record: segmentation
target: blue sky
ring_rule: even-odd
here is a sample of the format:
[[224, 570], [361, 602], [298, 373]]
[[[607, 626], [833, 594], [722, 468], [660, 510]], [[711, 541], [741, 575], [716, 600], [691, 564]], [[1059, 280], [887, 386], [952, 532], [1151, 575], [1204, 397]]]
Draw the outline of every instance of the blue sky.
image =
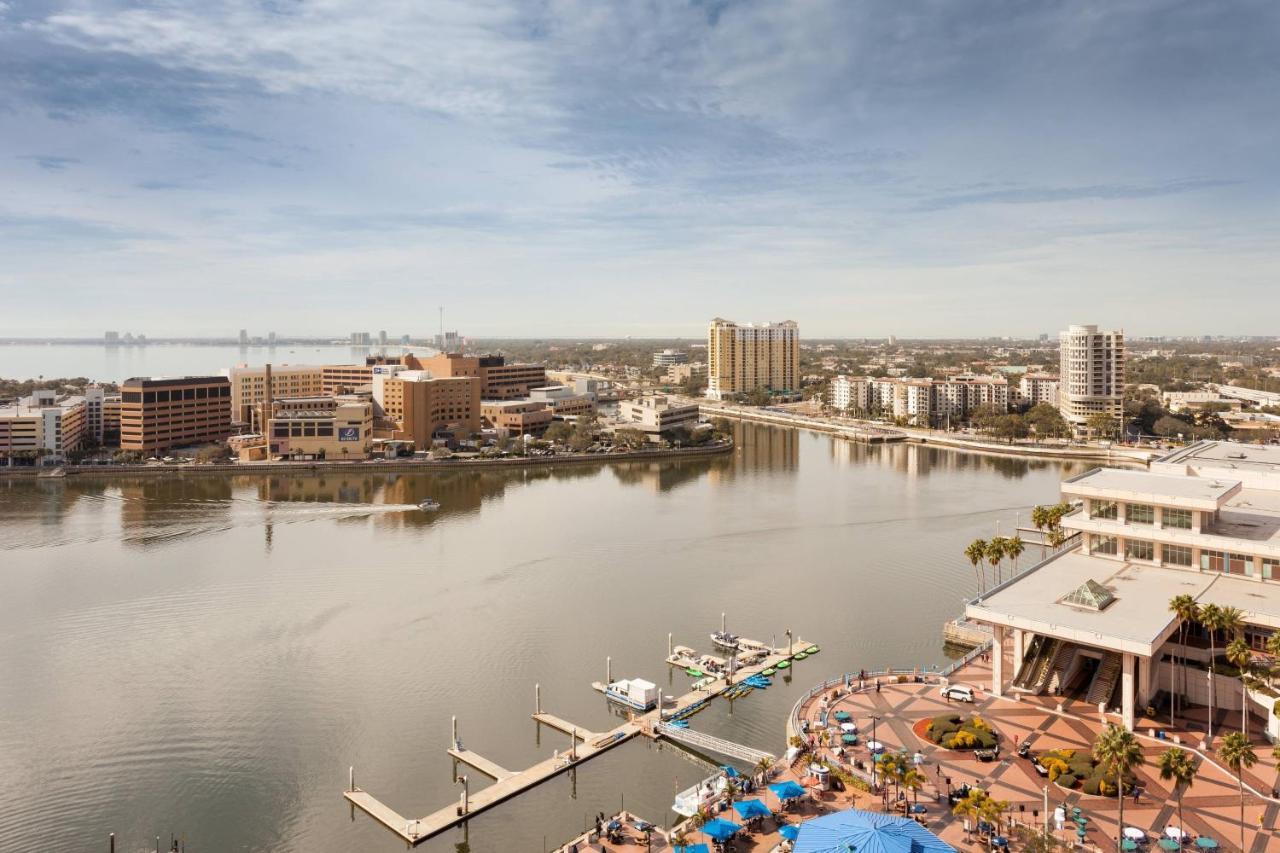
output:
[[1037, 334], [1077, 321], [1124, 327], [1130, 334], [1280, 334], [1280, 4], [1273, 2], [962, 2], [542, 0], [525, 4], [468, 0], [80, 3], [0, 1], [0, 334], [99, 334], [108, 327], [158, 334], [319, 333], [366, 329], [431, 334], [443, 303], [450, 326], [472, 336], [699, 336], [709, 318], [796, 319], [806, 336]]

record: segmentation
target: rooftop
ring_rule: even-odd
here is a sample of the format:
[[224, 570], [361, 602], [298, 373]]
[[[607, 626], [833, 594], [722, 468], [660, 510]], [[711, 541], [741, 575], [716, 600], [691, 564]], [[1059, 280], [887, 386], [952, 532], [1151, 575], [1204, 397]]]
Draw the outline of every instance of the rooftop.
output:
[[1064, 494], [1132, 500], [1145, 500], [1155, 503], [1178, 503], [1202, 509], [1214, 509], [1241, 490], [1241, 483], [1236, 480], [1183, 476], [1113, 468], [1098, 468], [1063, 481], [1062, 490]]
[[1154, 460], [1153, 464], [1185, 466], [1187, 470], [1194, 470], [1200, 467], [1207, 467], [1265, 471], [1280, 474], [1280, 447], [1219, 441], [1200, 441]]

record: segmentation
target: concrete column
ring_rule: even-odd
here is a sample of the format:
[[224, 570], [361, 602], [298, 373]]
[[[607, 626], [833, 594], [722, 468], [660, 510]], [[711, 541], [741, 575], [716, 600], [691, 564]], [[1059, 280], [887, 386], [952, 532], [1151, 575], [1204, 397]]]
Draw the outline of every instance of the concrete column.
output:
[[1004, 666], [1003, 662], [1005, 648], [1006, 630], [1005, 626], [993, 625], [993, 642], [991, 655], [992, 659], [992, 694], [997, 697], [1002, 697], [1004, 693]]
[[1157, 656], [1140, 658], [1137, 662], [1139, 668], [1138, 689], [1136, 697], [1136, 703], [1144, 707], [1150, 702], [1157, 689], [1157, 677], [1159, 669], [1159, 658], [1157, 652]]
[[1025, 651], [1025, 638], [1026, 632], [1021, 629], [1013, 629], [1013, 668], [1015, 677], [1022, 664]]
[[1121, 682], [1122, 704], [1122, 720], [1125, 730], [1133, 731], [1135, 720], [1135, 674], [1136, 656], [1129, 653], [1122, 653], [1122, 669]]

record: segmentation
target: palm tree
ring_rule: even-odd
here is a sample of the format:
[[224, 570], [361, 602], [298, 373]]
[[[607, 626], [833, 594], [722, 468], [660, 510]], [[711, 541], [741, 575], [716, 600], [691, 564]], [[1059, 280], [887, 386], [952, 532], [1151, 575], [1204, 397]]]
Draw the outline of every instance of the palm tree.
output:
[[1018, 558], [1025, 552], [1025, 544], [1018, 534], [1016, 534], [1005, 541], [1005, 553], [1013, 560], [1013, 574], [1017, 575], [1017, 564]]
[[1178, 619], [1179, 643], [1182, 661], [1182, 689], [1181, 694], [1174, 689], [1172, 680], [1174, 667], [1171, 660], [1171, 688], [1170, 692], [1171, 718], [1171, 726], [1175, 721], [1175, 716], [1176, 699], [1186, 692], [1186, 660], [1185, 647], [1187, 627], [1190, 623], [1198, 621], [1200, 614], [1199, 606], [1193, 597], [1187, 594], [1181, 594], [1171, 599], [1169, 603], [1169, 610], [1175, 614]]
[[1143, 754], [1140, 746], [1132, 733], [1112, 723], [1100, 734], [1093, 748], [1093, 756], [1103, 768], [1104, 774], [1111, 773], [1115, 774], [1119, 812], [1119, 829], [1117, 839], [1117, 850], [1120, 851], [1123, 838], [1124, 777], [1143, 763]]
[[1222, 622], [1223, 609], [1215, 604], [1211, 603], [1202, 606], [1198, 622], [1208, 631], [1210, 641], [1211, 653], [1209, 664], [1209, 694], [1208, 737], [1211, 742], [1213, 735], [1213, 710], [1216, 650], [1215, 640], [1217, 631]]
[[1242, 704], [1241, 731], [1247, 738], [1248, 732], [1248, 698], [1247, 681], [1249, 666], [1252, 660], [1252, 650], [1243, 637], [1237, 636], [1226, 648], [1227, 659], [1238, 669], [1242, 692]]
[[975, 575], [978, 581], [978, 594], [981, 595], [985, 592], [985, 573], [980, 568], [981, 563], [985, 559], [987, 543], [983, 539], [979, 538], [970, 543], [966, 548], [964, 552], [966, 557], [969, 559], [975, 570]]
[[1005, 555], [1005, 538], [997, 536], [986, 542], [986, 551], [985, 555], [989, 563], [996, 572], [996, 583], [998, 587], [1002, 580], [999, 567]]
[[1185, 791], [1191, 787], [1198, 772], [1198, 766], [1188, 751], [1173, 746], [1160, 754], [1158, 760], [1160, 779], [1173, 782], [1177, 800], [1178, 820], [1179, 827], [1183, 827], [1182, 799]]
[[1273, 677], [1280, 669], [1280, 631], [1268, 637], [1265, 648], [1266, 652], [1274, 658], [1269, 675]]
[[1246, 736], [1242, 733], [1232, 732], [1225, 736], [1218, 751], [1220, 759], [1237, 775], [1240, 800], [1240, 849], [1245, 850], [1244, 790], [1243, 783], [1243, 771], [1253, 766], [1258, 760]]
[[1042, 559], [1047, 558], [1047, 542], [1044, 534], [1050, 518], [1049, 511], [1049, 507], [1038, 505], [1033, 507], [1031, 514], [1031, 522], [1034, 528], [1041, 534], [1042, 540]]
[[773, 762], [768, 756], [762, 756], [756, 764], [753, 771], [753, 776], [759, 780], [759, 784], [763, 784], [768, 779], [768, 772]]
[[912, 793], [913, 805], [918, 804], [918, 793], [922, 788], [926, 779], [925, 775], [913, 767], [905, 771], [902, 777], [902, 786]]

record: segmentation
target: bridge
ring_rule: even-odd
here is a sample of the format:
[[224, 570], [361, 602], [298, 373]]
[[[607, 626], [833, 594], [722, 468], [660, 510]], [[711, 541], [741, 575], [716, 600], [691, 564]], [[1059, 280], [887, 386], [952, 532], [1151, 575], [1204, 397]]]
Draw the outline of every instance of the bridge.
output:
[[710, 735], [706, 733], [662, 723], [655, 726], [658, 733], [663, 737], [698, 750], [737, 759], [752, 765], [766, 758], [772, 760], [776, 758], [773, 754]]

